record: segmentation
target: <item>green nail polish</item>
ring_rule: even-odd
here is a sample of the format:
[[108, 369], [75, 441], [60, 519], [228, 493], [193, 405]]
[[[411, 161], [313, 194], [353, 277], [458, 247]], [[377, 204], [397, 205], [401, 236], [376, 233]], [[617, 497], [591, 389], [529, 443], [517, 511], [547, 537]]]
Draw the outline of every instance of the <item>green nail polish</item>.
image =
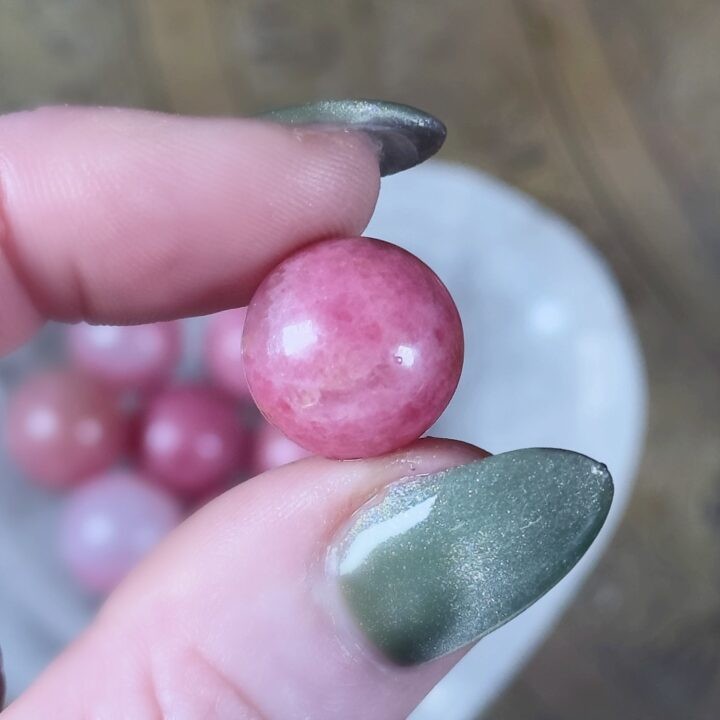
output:
[[417, 664], [447, 654], [486, 635], [527, 608], [563, 578], [587, 550], [605, 521], [613, 496], [612, 479], [605, 466], [585, 456], [569, 451], [537, 448], [504, 453], [429, 476], [394, 483], [380, 497], [359, 510], [332, 556], [342, 594], [362, 631], [391, 661], [403, 665]]
[[443, 123], [433, 116], [416, 108], [401, 104], [377, 100], [344, 99], [340, 100], [324, 100], [262, 113], [261, 117], [278, 122], [295, 125], [327, 125], [360, 130], [368, 134], [378, 144], [381, 175], [385, 176], [411, 168], [432, 156], [441, 148], [446, 136], [446, 129]]

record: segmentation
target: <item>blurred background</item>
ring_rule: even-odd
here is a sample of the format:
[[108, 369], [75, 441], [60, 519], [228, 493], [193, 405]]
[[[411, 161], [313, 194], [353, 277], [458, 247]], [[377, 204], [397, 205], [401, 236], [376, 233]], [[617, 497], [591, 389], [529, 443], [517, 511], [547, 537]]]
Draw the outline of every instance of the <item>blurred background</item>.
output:
[[610, 548], [561, 623], [533, 659], [486, 715], [494, 720], [603, 718], [716, 719], [720, 701], [720, 205], [720, 85], [719, 81], [720, 5], [713, 0], [449, 0], [439, 3], [414, 0], [53, 0], [4, 0], [0, 4], [0, 111], [57, 102], [129, 105], [181, 113], [237, 115], [321, 97], [378, 97], [416, 105], [442, 117], [450, 130], [442, 157], [476, 166], [525, 191], [575, 224], [611, 263], [628, 300], [645, 353], [651, 389], [647, 446], [631, 505]]

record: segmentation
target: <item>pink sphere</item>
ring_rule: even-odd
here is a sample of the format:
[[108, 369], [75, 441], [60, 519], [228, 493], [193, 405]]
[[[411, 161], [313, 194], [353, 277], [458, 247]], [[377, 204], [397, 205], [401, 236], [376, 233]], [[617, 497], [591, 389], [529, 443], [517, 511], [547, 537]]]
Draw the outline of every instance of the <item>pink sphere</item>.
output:
[[254, 440], [253, 469], [256, 474], [264, 472], [301, 459], [310, 456], [310, 452], [291, 440], [271, 424], [263, 422], [258, 429]]
[[83, 323], [68, 328], [68, 351], [73, 364], [95, 378], [118, 390], [147, 389], [168, 379], [179, 361], [181, 350], [181, 325], [177, 322], [160, 323], [131, 326], [95, 326]]
[[91, 475], [107, 468], [116, 460], [124, 448], [125, 438], [125, 421], [114, 395], [91, 379], [67, 370], [53, 370], [31, 377], [18, 388], [10, 400], [6, 417], [6, 443], [9, 454], [30, 479], [46, 487], [61, 488], [76, 484]]
[[354, 458], [378, 455], [398, 448], [418, 438], [437, 419], [453, 395], [459, 379], [463, 357], [463, 335], [459, 314], [445, 286], [425, 264], [401, 248], [370, 237], [323, 241], [295, 253], [270, 273], [257, 290], [248, 309], [243, 340], [245, 371], [254, 400], [266, 418], [290, 438], [314, 453], [336, 458]]
[[65, 503], [61, 518], [59, 547], [62, 560], [80, 584], [89, 591], [102, 593], [111, 591], [124, 577], [181, 519], [181, 509], [177, 500], [160, 488], [151, 486], [146, 478], [132, 471], [114, 471], [94, 479], [71, 493]]
[[244, 372], [242, 357], [242, 337], [247, 308], [236, 308], [219, 313], [209, 318], [205, 338], [205, 360], [208, 371], [213, 381], [226, 392], [239, 399], [250, 399], [250, 394]]
[[247, 432], [232, 401], [218, 390], [201, 386], [180, 386], [164, 390], [149, 402], [140, 433], [140, 449], [142, 465], [147, 472], [173, 490], [190, 498], [206, 495], [228, 482], [234, 473], [238, 471], [247, 451], [248, 443]]

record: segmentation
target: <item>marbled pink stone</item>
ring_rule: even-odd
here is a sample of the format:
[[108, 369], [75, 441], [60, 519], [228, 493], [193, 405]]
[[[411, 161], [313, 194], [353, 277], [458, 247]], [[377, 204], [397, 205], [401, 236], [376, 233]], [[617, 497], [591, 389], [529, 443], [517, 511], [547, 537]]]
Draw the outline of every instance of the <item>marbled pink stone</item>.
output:
[[149, 480], [134, 471], [117, 470], [93, 479], [67, 496], [62, 512], [59, 543], [61, 557], [72, 574], [83, 587], [92, 592], [103, 593], [111, 591], [137, 563], [170, 531], [181, 521], [180, 503], [165, 490], [151, 485]]
[[258, 474], [281, 466], [309, 456], [311, 453], [290, 439], [274, 426], [268, 423], [262, 422], [256, 433], [254, 440], [253, 465], [253, 472]]
[[242, 337], [247, 308], [238, 308], [225, 311], [211, 316], [208, 321], [204, 342], [204, 351], [205, 361], [210, 377], [217, 385], [230, 394], [239, 399], [245, 400], [251, 398], [244, 371], [242, 357]]
[[189, 498], [199, 497], [222, 487], [239, 470], [248, 452], [248, 433], [233, 402], [217, 389], [201, 386], [177, 386], [160, 392], [148, 405], [140, 432], [140, 449], [142, 465], [148, 473], [173, 490]]
[[458, 312], [445, 286], [425, 264], [409, 253], [393, 245], [369, 238], [353, 238], [320, 242], [296, 253], [271, 272], [255, 293], [247, 313], [243, 344], [246, 376], [255, 402], [268, 420], [298, 444], [318, 454], [336, 458], [358, 458], [386, 453], [409, 443], [424, 433], [443, 411], [457, 386], [463, 361], [463, 334]]
[[108, 390], [89, 378], [68, 370], [51, 370], [28, 378], [12, 395], [7, 410], [5, 432], [6, 445], [10, 456], [31, 480], [46, 487], [57, 488], [71, 486], [108, 467], [116, 460], [124, 448], [126, 437], [126, 425], [115, 396]]
[[118, 390], [147, 389], [167, 380], [180, 359], [181, 347], [181, 326], [179, 321], [131, 326], [95, 326], [81, 323], [68, 328], [68, 351], [73, 364], [92, 376]]

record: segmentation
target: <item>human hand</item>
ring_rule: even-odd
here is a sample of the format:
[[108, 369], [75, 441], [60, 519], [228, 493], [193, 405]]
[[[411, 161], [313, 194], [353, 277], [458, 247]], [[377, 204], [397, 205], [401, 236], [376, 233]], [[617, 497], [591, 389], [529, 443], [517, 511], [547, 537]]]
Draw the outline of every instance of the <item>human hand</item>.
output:
[[[604, 467], [578, 455], [548, 451], [506, 455], [476, 465], [486, 452], [461, 443], [427, 439], [388, 457], [346, 463], [312, 458], [264, 474], [233, 489], [190, 518], [111, 597], [90, 629], [5, 714], [11, 720], [45, 718], [403, 718], [466, 651], [468, 644], [526, 607], [562, 577], [586, 549], [605, 519], [612, 486]], [[6, 352], [30, 337], [46, 318], [114, 323], [149, 322], [244, 305], [263, 275], [294, 248], [320, 238], [359, 235], [371, 216], [380, 183], [376, 147], [359, 133], [299, 132], [255, 121], [186, 119], [141, 112], [64, 108], [0, 117], [0, 289], [0, 351]], [[483, 482], [482, 518], [475, 498], [478, 479]], [[481, 557], [476, 543], [484, 537], [492, 551]]]

